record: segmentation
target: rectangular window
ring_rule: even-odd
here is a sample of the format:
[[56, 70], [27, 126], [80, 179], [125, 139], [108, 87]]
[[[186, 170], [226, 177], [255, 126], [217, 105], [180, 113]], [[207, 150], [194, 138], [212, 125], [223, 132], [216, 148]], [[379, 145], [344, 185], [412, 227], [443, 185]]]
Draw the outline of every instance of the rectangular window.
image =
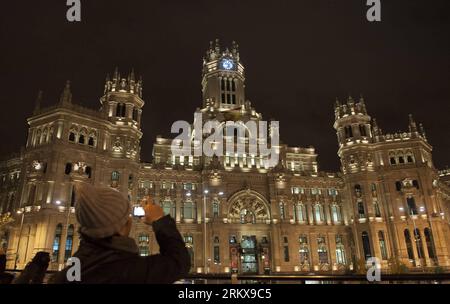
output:
[[280, 219], [284, 220], [285, 218], [285, 207], [283, 203], [280, 203]]
[[284, 248], [283, 253], [284, 251], [284, 262], [289, 262], [289, 249], [288, 245], [286, 245], [282, 248]]
[[220, 263], [220, 247], [218, 246], [214, 246], [214, 263], [216, 264]]

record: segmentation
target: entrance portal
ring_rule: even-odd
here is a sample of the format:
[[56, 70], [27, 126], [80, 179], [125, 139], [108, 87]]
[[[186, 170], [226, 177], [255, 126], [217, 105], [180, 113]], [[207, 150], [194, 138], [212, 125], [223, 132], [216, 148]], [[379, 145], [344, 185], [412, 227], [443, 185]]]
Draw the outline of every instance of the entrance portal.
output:
[[251, 274], [258, 274], [258, 261], [256, 241], [256, 236], [242, 236], [241, 244], [241, 248], [242, 252], [241, 255], [241, 272]]

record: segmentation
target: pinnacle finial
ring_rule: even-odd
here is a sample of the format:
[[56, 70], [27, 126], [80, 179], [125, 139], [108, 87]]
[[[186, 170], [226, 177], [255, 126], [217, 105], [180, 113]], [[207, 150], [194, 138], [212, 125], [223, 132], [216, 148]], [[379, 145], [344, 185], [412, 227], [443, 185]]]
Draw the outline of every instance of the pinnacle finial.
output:
[[426, 139], [426, 135], [424, 127], [422, 123], [419, 124], [420, 132], [421, 133], [423, 138]]
[[67, 80], [65, 86], [64, 90], [63, 91], [60, 98], [60, 103], [63, 104], [70, 104], [72, 100], [72, 95], [70, 87], [71, 83], [70, 80]]
[[381, 130], [378, 126], [376, 118], [373, 118], [372, 121], [372, 125], [374, 136], [380, 136], [381, 134]]
[[117, 66], [116, 65], [113, 76], [113, 80], [119, 80], [120, 78], [120, 76], [119, 71]]
[[35, 112], [36, 112], [40, 110], [41, 106], [42, 99], [43, 93], [43, 91], [41, 90], [39, 90], [38, 93], [35, 103], [34, 113]]
[[362, 94], [360, 94], [360, 98], [359, 101], [362, 105], [363, 104], [365, 103], [364, 98]]
[[413, 133], [417, 132], [417, 127], [416, 122], [415, 122], [412, 114], [410, 114], [408, 115], [409, 119], [409, 131]]
[[349, 94], [347, 102], [348, 104], [353, 103], [354, 103], [354, 101], [351, 95]]
[[215, 49], [216, 53], [220, 53], [220, 46], [219, 39], [216, 39], [215, 42]]

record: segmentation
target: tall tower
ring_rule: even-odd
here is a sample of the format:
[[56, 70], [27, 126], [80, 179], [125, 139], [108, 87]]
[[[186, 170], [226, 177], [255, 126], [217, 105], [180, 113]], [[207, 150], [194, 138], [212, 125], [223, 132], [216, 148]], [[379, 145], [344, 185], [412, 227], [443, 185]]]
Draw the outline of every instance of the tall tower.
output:
[[217, 38], [214, 44], [211, 40], [209, 48], [203, 60], [202, 85], [203, 101], [204, 108], [209, 102], [213, 102], [218, 106], [220, 110], [234, 109], [244, 105], [245, 99], [244, 84], [245, 80], [244, 73], [244, 68], [240, 61], [238, 45], [233, 41], [231, 51], [227, 48], [223, 51], [219, 44], [219, 40]]
[[341, 160], [343, 173], [369, 170], [369, 171], [373, 170], [373, 159], [368, 151], [369, 143], [372, 143], [371, 119], [367, 112], [364, 100], [361, 96], [360, 101], [355, 103], [352, 97], [348, 97], [347, 104], [341, 104], [337, 99], [335, 107], [335, 119], [334, 128], [336, 129], [339, 148], [338, 154]]
[[[355, 264], [360, 265], [368, 258], [382, 256], [378, 243], [379, 231], [386, 233], [387, 229], [385, 223], [386, 218], [381, 212], [385, 209], [380, 207], [380, 192], [382, 186], [376, 171], [377, 163], [375, 159], [372, 143], [373, 139], [371, 124], [371, 118], [367, 112], [364, 99], [360, 98], [359, 102], [355, 102], [351, 96], [344, 105], [336, 100], [335, 111], [335, 121], [334, 126], [336, 130], [339, 147], [338, 154], [341, 161], [341, 167], [346, 188], [349, 217], [353, 235], [356, 257]], [[383, 267], [387, 267], [387, 261], [383, 260]]]
[[113, 157], [120, 158], [126, 158], [139, 161], [140, 140], [142, 136], [141, 123], [142, 109], [145, 103], [142, 97], [142, 90], [143, 84], [142, 79], [136, 80], [135, 74], [133, 70], [129, 73], [127, 77], [121, 77], [117, 67], [111, 80], [108, 74], [106, 80], [104, 94], [100, 100], [104, 112], [108, 120], [113, 123], [116, 127], [110, 134], [111, 138], [106, 142], [109, 142], [111, 152]]

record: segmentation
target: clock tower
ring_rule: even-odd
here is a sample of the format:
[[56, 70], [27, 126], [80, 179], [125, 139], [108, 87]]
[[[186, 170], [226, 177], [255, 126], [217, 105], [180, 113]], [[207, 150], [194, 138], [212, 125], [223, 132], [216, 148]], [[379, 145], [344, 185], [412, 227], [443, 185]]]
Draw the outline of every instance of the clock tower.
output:
[[210, 46], [203, 60], [202, 85], [203, 103], [204, 108], [210, 102], [214, 102], [217, 107], [223, 111], [238, 108], [245, 103], [244, 82], [244, 68], [240, 61], [238, 47], [238, 45], [233, 41], [231, 51], [227, 48], [223, 51], [219, 45], [219, 41], [217, 38], [215, 42], [210, 41]]

